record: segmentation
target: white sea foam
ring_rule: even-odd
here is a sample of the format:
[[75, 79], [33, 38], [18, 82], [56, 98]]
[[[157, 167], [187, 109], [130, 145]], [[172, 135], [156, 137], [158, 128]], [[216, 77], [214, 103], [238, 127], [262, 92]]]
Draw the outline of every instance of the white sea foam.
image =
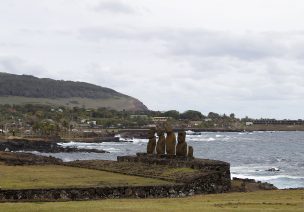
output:
[[[231, 175], [232, 177], [243, 178], [255, 179], [257, 181], [272, 183], [273, 184], [277, 187], [281, 189], [286, 188], [294, 188], [304, 186], [304, 176], [298, 176], [290, 174], [290, 175], [283, 170], [278, 167], [270, 166], [239, 166], [237, 167], [231, 167]], [[270, 172], [272, 171], [267, 171], [268, 169], [280, 170], [278, 171]]]
[[266, 176], [260, 176], [245, 174], [232, 174], [232, 177], [242, 178], [246, 178], [253, 179], [260, 181], [265, 181], [265, 182], [270, 180], [281, 179], [281, 178], [294, 179], [304, 180], [304, 177], [298, 176], [282, 175]]
[[198, 142], [205, 141], [206, 142], [215, 141], [216, 139], [212, 137], [199, 137], [195, 138], [187, 138], [187, 140], [192, 141]]
[[239, 166], [237, 167], [231, 167], [231, 173], [241, 174], [244, 173], [254, 173], [258, 172], [273, 173], [278, 173], [276, 172], [272, 172], [267, 170], [272, 169], [276, 171], [283, 171], [280, 167], [268, 166]]
[[143, 143], [148, 143], [148, 139], [132, 139], [132, 141], [134, 144]]
[[115, 146], [117, 147], [123, 145], [122, 143], [113, 142], [97, 143], [89, 143], [73, 142], [74, 141], [67, 143], [58, 143], [58, 145], [60, 145], [65, 148], [71, 147], [81, 149], [93, 149], [109, 151], [110, 153], [114, 152], [118, 152], [121, 151], [120, 149], [116, 148], [113, 147]]
[[194, 131], [188, 130], [186, 131], [186, 135], [190, 135], [194, 134]]
[[107, 148], [104, 148], [102, 149], [111, 153], [117, 152], [121, 152], [121, 150], [116, 148], [111, 147]]

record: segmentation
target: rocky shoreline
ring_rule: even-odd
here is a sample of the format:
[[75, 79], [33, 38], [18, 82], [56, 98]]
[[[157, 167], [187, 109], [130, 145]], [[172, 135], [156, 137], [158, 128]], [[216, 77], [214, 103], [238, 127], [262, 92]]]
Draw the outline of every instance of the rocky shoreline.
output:
[[[176, 132], [183, 130], [188, 131], [192, 131], [193, 133], [210, 132], [238, 132], [236, 133], [242, 132], [246, 132], [265, 131], [263, 132], [272, 131], [304, 131], [304, 128], [294, 128], [299, 126], [300, 125], [293, 126], [289, 126], [265, 125], [259, 126], [261, 125], [255, 125], [253, 126], [248, 126], [244, 128], [236, 128], [232, 129], [224, 128], [174, 128], [173, 131]], [[147, 133], [149, 130], [149, 128], [142, 128], [140, 129], [116, 129], [118, 130], [118, 134], [123, 138], [128, 139], [136, 138], [137, 139], [143, 139], [147, 138]]]
[[43, 156], [35, 155], [30, 153], [26, 153], [16, 152], [18, 153], [12, 152], [1, 152], [0, 150], [0, 162], [2, 162], [6, 165], [12, 166], [21, 165], [62, 165], [62, 160], [51, 156]]
[[90, 149], [81, 149], [73, 147], [63, 147], [57, 144], [57, 142], [36, 141], [31, 141], [24, 139], [17, 139], [19, 140], [0, 141], [0, 151], [4, 151], [8, 152], [13, 151], [13, 152], [22, 151], [27, 151], [31, 152], [32, 151], [36, 151], [44, 153], [51, 153], [70, 152], [83, 152], [104, 153], [108, 153], [110, 152], [104, 150]]
[[71, 141], [71, 140], [76, 142], [89, 143], [95, 143], [112, 142], [120, 142], [119, 138], [114, 136], [112, 137], [103, 137], [87, 138], [77, 138], [65, 139], [61, 139], [60, 142], [67, 143]]
[[238, 178], [234, 177], [232, 180], [232, 184], [233, 184], [231, 188], [232, 188], [231, 191], [234, 192], [251, 192], [261, 190], [278, 190], [278, 188], [273, 185], [273, 184], [265, 182], [257, 181], [253, 179], [247, 179], [249, 178], [242, 179], [244, 178]]

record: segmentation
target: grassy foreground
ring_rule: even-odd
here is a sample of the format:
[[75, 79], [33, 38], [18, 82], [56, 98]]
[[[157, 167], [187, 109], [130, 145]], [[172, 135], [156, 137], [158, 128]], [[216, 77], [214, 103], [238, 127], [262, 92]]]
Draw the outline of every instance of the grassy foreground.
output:
[[0, 203], [0, 211], [4, 211], [8, 212], [15, 211], [64, 211], [68, 212], [81, 211], [146, 211], [144, 212], [153, 211], [304, 211], [304, 190], [276, 190], [274, 191], [262, 191], [246, 193], [228, 193], [224, 194], [202, 195], [186, 198], [164, 199], [125, 199], [90, 201], [68, 202], [55, 202], [33, 203]]
[[47, 188], [70, 187], [102, 186], [131, 185], [152, 185], [169, 184], [171, 183], [166, 181], [155, 179], [132, 176], [125, 175], [102, 171], [71, 167], [55, 165], [33, 166], [7, 166], [0, 163], [0, 188], [5, 189], [15, 189], [38, 188]]

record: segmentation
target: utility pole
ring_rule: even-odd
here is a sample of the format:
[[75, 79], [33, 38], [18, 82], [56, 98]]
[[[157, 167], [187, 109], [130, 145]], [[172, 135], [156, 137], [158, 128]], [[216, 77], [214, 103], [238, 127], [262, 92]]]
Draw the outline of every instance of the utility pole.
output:
[[71, 115], [69, 113], [69, 118], [68, 131], [68, 136], [70, 140], [70, 134], [71, 128], [70, 130], [71, 119]]
[[69, 140], [71, 137], [71, 121], [73, 121], [73, 113], [72, 115], [71, 111], [69, 111], [69, 128], [68, 126], [69, 132]]

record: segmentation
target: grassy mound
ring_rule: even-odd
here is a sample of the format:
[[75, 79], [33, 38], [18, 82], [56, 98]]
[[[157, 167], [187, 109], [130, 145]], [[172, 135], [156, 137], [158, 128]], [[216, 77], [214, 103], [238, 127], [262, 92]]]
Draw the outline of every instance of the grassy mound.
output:
[[104, 171], [92, 170], [83, 168], [79, 168], [55, 165], [33, 166], [7, 166], [3, 164], [0, 164], [0, 188], [4, 189], [49, 188], [83, 187], [94, 186], [109, 186], [140, 185], [160, 185], [169, 184], [171, 183], [163, 180], [131, 176], [108, 172]]
[[194, 177], [200, 175], [201, 171], [190, 168], [175, 168], [165, 165], [154, 165], [142, 163], [122, 162], [113, 161], [97, 160], [86, 160], [84, 161], [74, 161], [66, 163], [66, 165], [77, 167], [87, 168], [105, 171], [120, 173], [124, 174], [137, 176], [148, 177], [167, 180], [169, 181], [182, 182], [190, 177]]

